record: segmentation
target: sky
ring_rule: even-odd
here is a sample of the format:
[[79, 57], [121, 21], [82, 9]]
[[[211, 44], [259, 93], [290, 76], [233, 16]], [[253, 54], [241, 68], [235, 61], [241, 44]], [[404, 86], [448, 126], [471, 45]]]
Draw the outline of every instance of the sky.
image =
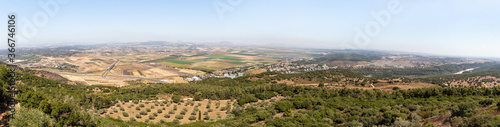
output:
[[[82, 44], [94, 44], [116, 42], [143, 42], [147, 41], [196, 42], [214, 42], [229, 41], [237, 44], [287, 46], [309, 48], [336, 49], [369, 49], [427, 53], [440, 55], [478, 57], [500, 57], [500, 0], [483, 0], [479, 1], [463, 0], [358, 0], [354, 1], [338, 0], [151, 0], [147, 1], [129, 0], [0, 0], [0, 13], [5, 15], [16, 14], [16, 35], [18, 42], [15, 46], [22, 47], [33, 47], [47, 45]], [[0, 26], [0, 34], [7, 34], [7, 22]], [[8, 21], [8, 16], [2, 16], [1, 21]], [[6, 44], [0, 46], [0, 48], [7, 48]]]

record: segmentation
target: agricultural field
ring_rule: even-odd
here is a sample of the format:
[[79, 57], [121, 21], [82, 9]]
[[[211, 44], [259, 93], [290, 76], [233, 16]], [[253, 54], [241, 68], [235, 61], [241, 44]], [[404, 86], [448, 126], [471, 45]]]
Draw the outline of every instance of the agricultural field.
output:
[[260, 56], [257, 54], [232, 53], [225, 53], [227, 54], [205, 55], [201, 54], [187, 55], [183, 57], [174, 58], [170, 57], [166, 58], [162, 58], [155, 61], [161, 64], [177, 67], [188, 68], [198, 70], [219, 70], [227, 68], [242, 66], [246, 66], [250, 65], [261, 64], [274, 63], [278, 61], [279, 59], [264, 56]]
[[[169, 100], [143, 101], [119, 102], [113, 106], [98, 112], [101, 117], [110, 117], [124, 120], [125, 121], [134, 121], [150, 123], [157, 123], [174, 122], [172, 121], [177, 120], [182, 124], [193, 122], [196, 122], [201, 115], [201, 120], [207, 121], [224, 119], [228, 117], [228, 114], [237, 102], [236, 100], [213, 100], [205, 99], [201, 101], [193, 101], [188, 98], [184, 98], [180, 103], [174, 103]], [[255, 106], [261, 106], [263, 107], [268, 106], [279, 100], [284, 97], [274, 97], [267, 100], [260, 100], [256, 102], [249, 104], [244, 105], [247, 106], [252, 105]]]

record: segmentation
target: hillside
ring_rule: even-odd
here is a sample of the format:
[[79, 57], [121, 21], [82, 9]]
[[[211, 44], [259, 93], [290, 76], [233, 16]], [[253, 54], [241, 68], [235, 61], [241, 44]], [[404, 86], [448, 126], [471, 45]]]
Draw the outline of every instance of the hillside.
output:
[[[29, 112], [36, 112], [30, 117], [11, 120], [11, 124], [18, 124], [27, 119], [38, 119], [49, 125], [61, 126], [65, 125], [78, 126], [157, 126], [165, 125], [178, 126], [264, 126], [341, 126], [404, 125], [419, 126], [423, 125], [448, 126], [456, 126], [460, 125], [471, 126], [478, 124], [480, 118], [489, 122], [480, 124], [499, 125], [500, 118], [494, 115], [500, 114], [495, 105], [500, 98], [500, 87], [484, 88], [443, 88], [393, 89], [389, 91], [384, 91], [377, 89], [360, 89], [348, 86], [336, 88], [296, 85], [277, 82], [286, 80], [300, 82], [340, 83], [355, 84], [366, 80], [376, 84], [395, 83], [396, 80], [387, 80], [393, 78], [367, 78], [352, 72], [340, 70], [315, 71], [306, 73], [290, 74], [283, 74], [268, 72], [252, 76], [245, 76], [233, 79], [210, 79], [199, 82], [170, 84], [131, 82], [129, 86], [123, 87], [73, 85], [32, 75], [27, 70], [19, 72], [18, 78], [20, 82], [18, 86], [20, 93], [17, 98], [22, 108], [30, 108]], [[424, 79], [405, 79], [399, 78], [398, 83], [410, 83], [417, 82]], [[483, 75], [489, 75], [496, 76], [497, 72], [488, 73], [456, 75], [461, 77]], [[173, 105], [177, 105], [177, 110], [167, 118]], [[193, 98], [193, 101], [183, 100], [185, 98]], [[212, 108], [213, 112], [204, 113]], [[211, 106], [206, 105], [211, 100]]]

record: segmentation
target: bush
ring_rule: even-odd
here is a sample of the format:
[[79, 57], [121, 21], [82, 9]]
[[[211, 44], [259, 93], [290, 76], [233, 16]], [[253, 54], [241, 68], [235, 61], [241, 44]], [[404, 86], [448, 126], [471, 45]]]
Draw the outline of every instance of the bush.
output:
[[113, 112], [117, 113], [119, 111], [115, 108], [111, 109], [113, 110]]
[[484, 108], [484, 106], [488, 106], [492, 104], [493, 104], [494, 100], [492, 99], [487, 99], [479, 101], [479, 104], [483, 106]]
[[161, 119], [160, 122], [161, 123], [166, 123], [167, 121], [165, 119]]
[[279, 112], [283, 112], [288, 110], [289, 109], [293, 107], [293, 104], [289, 101], [278, 101], [280, 102], [276, 102], [275, 107], [275, 109], [279, 111]]
[[129, 114], [126, 112], [124, 112], [122, 113], [124, 117], [129, 117]]
[[140, 114], [136, 114], [136, 118], [142, 118]]
[[186, 113], [186, 111], [182, 110], [180, 112], [181, 115], [185, 115]]
[[238, 103], [239, 105], [243, 105], [247, 103], [256, 102], [258, 101], [258, 97], [257, 99], [254, 94], [247, 94], [243, 95], [239, 100], [238, 98]]
[[164, 118], [170, 118], [170, 114], [164, 114]]
[[183, 119], [183, 115], [176, 115], [175, 118], [178, 119]]
[[411, 111], [415, 111], [419, 108], [418, 107], [417, 105], [412, 105], [408, 106], [408, 109]]
[[177, 105], [174, 105], [173, 110], [176, 111], [177, 109]]
[[122, 111], [124, 111], [126, 110], [122, 107], [120, 107], [121, 112]]
[[135, 121], [137, 120], [133, 117], [130, 117], [130, 121]]
[[151, 109], [154, 109], [155, 106], [154, 107], [152, 104]]
[[153, 114], [155, 117], [158, 116], [158, 113], [153, 113]]
[[210, 120], [210, 116], [206, 115], [205, 115], [203, 119], [206, 120]]
[[196, 116], [192, 115], [187, 119], [192, 120], [196, 120]]
[[138, 106], [134, 109], [139, 110], [140, 110], [140, 106], [139, 108]]
[[150, 108], [146, 108], [147, 113], [148, 112], [151, 112], [151, 109]]
[[175, 114], [175, 111], [173, 110], [171, 110], [167, 113], [170, 114]]
[[174, 119], [172, 122], [175, 124], [180, 124], [180, 121], [178, 119]]
[[202, 93], [200, 92], [195, 92], [194, 98], [192, 98], [196, 101], [200, 101], [202, 98]]
[[153, 120], [154, 118], [155, 120], [155, 116], [153, 115], [149, 115], [149, 119]]
[[324, 87], [325, 86], [324, 83], [322, 83], [322, 82], [318, 84], [318, 87]]
[[454, 116], [469, 117], [475, 115], [477, 112], [477, 106], [473, 103], [463, 103], [453, 106], [452, 111], [452, 116]]
[[163, 110], [159, 109], [158, 108], [157, 113], [162, 113], [162, 111]]
[[181, 100], [180, 96], [176, 95], [173, 95], [172, 98], [171, 98], [174, 103], [179, 103]]
[[208, 112], [213, 112], [213, 109], [208, 109]]
[[206, 111], [202, 114], [204, 115], [208, 115], [208, 111]]
[[143, 104], [138, 105], [141, 107], [145, 107], [145, 105]]
[[192, 115], [196, 115], [197, 113], [198, 112], [194, 111], [190, 114]]
[[37, 109], [33, 109], [35, 108], [29, 110], [23, 107], [20, 107], [22, 108], [16, 110], [17, 114], [16, 112], [14, 119], [10, 119], [9, 122], [8, 120], [9, 126], [19, 127], [38, 126], [42, 127], [43, 126], [47, 126], [52, 125], [54, 124], [54, 120], [50, 118], [50, 116]]
[[487, 126], [491, 127], [496, 126], [496, 127], [500, 126], [500, 118], [494, 116], [494, 115], [487, 114], [483, 115], [474, 116], [466, 119], [465, 118], [463, 122], [459, 124], [459, 126], [468, 127], [487, 127]]
[[147, 112], [145, 111], [140, 111], [140, 115], [147, 115]]
[[399, 90], [401, 88], [397, 87], [393, 87], [392, 90]]
[[151, 121], [149, 119], [145, 119], [145, 122], [148, 123]]

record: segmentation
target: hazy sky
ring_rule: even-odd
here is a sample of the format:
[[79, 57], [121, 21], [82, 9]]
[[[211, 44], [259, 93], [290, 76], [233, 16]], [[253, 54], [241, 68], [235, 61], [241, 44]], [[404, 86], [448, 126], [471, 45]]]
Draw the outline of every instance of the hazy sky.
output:
[[[74, 43], [83, 44], [114, 42], [161, 41], [207, 42], [227, 41], [245, 44], [267, 44], [293, 46], [313, 48], [351, 49], [377, 49], [416, 52], [458, 56], [469, 56], [500, 57], [500, 0], [483, 0], [479, 1], [463, 0], [335, 0], [161, 0], [140, 1], [136, 0], [0, 0], [0, 12], [5, 15], [13, 12], [17, 14], [19, 46], [34, 46], [50, 44], [54, 45]], [[0, 34], [7, 34], [7, 22], [0, 26]], [[2, 16], [1, 21], [7, 21], [7, 16]], [[0, 48], [6, 48], [6, 44], [0, 46]]]

